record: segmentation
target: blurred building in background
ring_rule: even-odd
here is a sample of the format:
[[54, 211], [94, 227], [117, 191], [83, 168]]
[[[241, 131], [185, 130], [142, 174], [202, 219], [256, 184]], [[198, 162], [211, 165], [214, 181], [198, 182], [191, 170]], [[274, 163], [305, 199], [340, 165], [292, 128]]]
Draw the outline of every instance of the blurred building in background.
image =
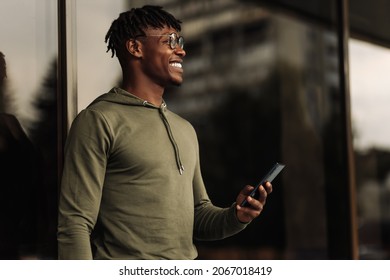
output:
[[[305, 1], [278, 0], [270, 1], [203, 0], [199, 1], [155, 0], [146, 3], [162, 6], [183, 21], [182, 35], [185, 39], [184, 82], [181, 87], [167, 89], [165, 98], [170, 109], [186, 118], [194, 125], [199, 137], [203, 178], [213, 203], [223, 207], [231, 205], [240, 189], [246, 184], [255, 184], [276, 160], [288, 165], [281, 176], [274, 181], [274, 190], [262, 215], [239, 234], [226, 240], [211, 242], [197, 242], [200, 259], [390, 259], [390, 208], [390, 129], [386, 127], [389, 84], [384, 76], [390, 66], [390, 33], [387, 28], [389, 20], [385, 13], [390, 7], [390, 1], [381, 0], [369, 1], [325, 0]], [[9, 202], [1, 212], [14, 211], [19, 222], [12, 225], [14, 231], [21, 229], [21, 236], [16, 237], [10, 248], [2, 237], [0, 247], [1, 258], [56, 258], [56, 238], [57, 194], [62, 166], [62, 151], [68, 128], [76, 114], [97, 96], [120, 84], [121, 74], [119, 63], [106, 52], [104, 37], [112, 21], [119, 13], [132, 7], [145, 5], [146, 1], [70, 0], [10, 0], [2, 2], [0, 31], [3, 40], [0, 51], [3, 55], [0, 95], [1, 123], [0, 145], [1, 157], [1, 199]], [[14, 158], [11, 165], [10, 154], [21, 142], [30, 144], [30, 158]], [[18, 174], [31, 184], [21, 183], [23, 192], [30, 193], [28, 208], [16, 190]], [[9, 119], [17, 120], [11, 127]]]

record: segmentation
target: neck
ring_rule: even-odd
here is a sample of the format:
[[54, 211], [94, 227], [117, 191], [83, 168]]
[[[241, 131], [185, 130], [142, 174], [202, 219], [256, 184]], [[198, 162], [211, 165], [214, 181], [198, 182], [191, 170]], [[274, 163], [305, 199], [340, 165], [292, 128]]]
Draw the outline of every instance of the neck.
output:
[[[161, 86], [148, 80], [137, 78], [132, 79], [124, 78], [122, 85], [122, 89], [126, 90], [128, 92], [156, 106], [160, 106], [162, 104], [164, 91], [164, 87]], [[124, 77], [129, 77], [129, 75], [125, 76]]]

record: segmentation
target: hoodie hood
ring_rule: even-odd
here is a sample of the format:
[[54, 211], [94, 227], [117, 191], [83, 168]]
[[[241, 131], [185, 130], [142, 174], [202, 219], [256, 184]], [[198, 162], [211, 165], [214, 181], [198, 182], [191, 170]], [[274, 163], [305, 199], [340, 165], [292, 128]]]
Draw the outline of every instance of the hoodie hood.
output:
[[[160, 108], [142, 99], [120, 88], [116, 87], [115, 87], [108, 92], [100, 96], [92, 102], [89, 106], [90, 106], [98, 102], [103, 101], [115, 103], [125, 105], [142, 106], [153, 107], [157, 109]], [[162, 104], [165, 104], [164, 100]]]
[[104, 101], [105, 102], [110, 102], [124, 105], [133, 106], [139, 106], [151, 108], [158, 110], [162, 121], [166, 129], [169, 138], [175, 153], [177, 167], [181, 175], [184, 171], [184, 167], [181, 160], [179, 147], [176, 141], [169, 122], [167, 116], [170, 113], [164, 100], [159, 107], [128, 92], [120, 88], [116, 87], [108, 92], [100, 96], [93, 101], [89, 106], [91, 106], [96, 103]]

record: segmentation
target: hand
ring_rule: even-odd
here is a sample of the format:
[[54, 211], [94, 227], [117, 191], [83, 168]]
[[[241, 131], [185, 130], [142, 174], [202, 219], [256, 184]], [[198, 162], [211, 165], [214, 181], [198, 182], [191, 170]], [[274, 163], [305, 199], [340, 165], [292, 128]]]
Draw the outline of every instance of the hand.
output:
[[[261, 186], [258, 189], [259, 195], [257, 199], [249, 196], [254, 187], [249, 185], [245, 186], [241, 191], [237, 197], [236, 202], [237, 217], [241, 223], [247, 223], [251, 221], [258, 216], [259, 216], [265, 205], [267, 196], [272, 192], [272, 184], [266, 181], [265, 187]], [[241, 207], [240, 205], [246, 198], [249, 204], [249, 205], [245, 207]]]

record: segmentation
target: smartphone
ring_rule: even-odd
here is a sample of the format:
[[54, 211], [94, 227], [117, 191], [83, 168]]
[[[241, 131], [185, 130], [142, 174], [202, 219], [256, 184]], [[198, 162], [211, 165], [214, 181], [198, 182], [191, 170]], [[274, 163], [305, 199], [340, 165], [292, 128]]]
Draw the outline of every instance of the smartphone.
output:
[[[271, 183], [284, 168], [286, 164], [282, 164], [277, 162], [273, 166], [268, 172], [256, 186], [255, 188], [250, 194], [251, 197], [254, 197], [256, 194], [260, 185], [264, 185], [266, 182], [270, 182]], [[246, 198], [240, 205], [242, 207], [243, 207], [247, 206], [248, 202]]]

